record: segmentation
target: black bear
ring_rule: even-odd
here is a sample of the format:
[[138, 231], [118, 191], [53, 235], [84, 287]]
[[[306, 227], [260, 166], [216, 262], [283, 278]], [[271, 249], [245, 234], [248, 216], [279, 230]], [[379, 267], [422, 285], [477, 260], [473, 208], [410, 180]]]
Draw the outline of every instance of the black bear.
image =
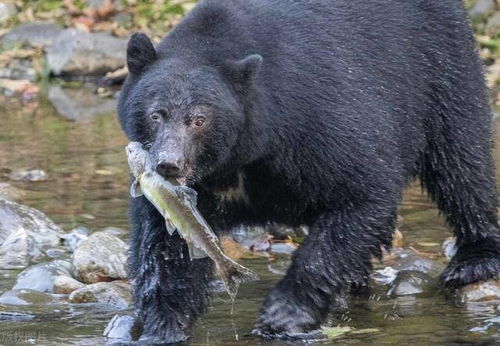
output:
[[[381, 247], [389, 247], [404, 186], [418, 176], [457, 236], [458, 252], [442, 275], [442, 282], [452, 288], [500, 275], [500, 234], [496, 213], [497, 200], [491, 146], [491, 118], [480, 61], [462, 2], [455, 0], [203, 0], [155, 47], [143, 33], [131, 36], [127, 52], [129, 75], [120, 96], [119, 113], [121, 123], [130, 140], [139, 141], [151, 150], [156, 170], [165, 177], [174, 178], [197, 189], [199, 209], [218, 233], [240, 224], [253, 225], [274, 222], [291, 226], [307, 224], [311, 231], [296, 254], [286, 275], [268, 295], [255, 326], [255, 332], [266, 337], [311, 331], [322, 323], [334, 299], [355, 286], [365, 285], [371, 268], [370, 259], [381, 255]], [[132, 224], [130, 266], [136, 309], [144, 324], [144, 339], [166, 341], [185, 340], [193, 321], [203, 312], [208, 299], [207, 286], [213, 271], [211, 260], [190, 261], [184, 241], [166, 232], [164, 219], [145, 199], [133, 199], [131, 209]]]

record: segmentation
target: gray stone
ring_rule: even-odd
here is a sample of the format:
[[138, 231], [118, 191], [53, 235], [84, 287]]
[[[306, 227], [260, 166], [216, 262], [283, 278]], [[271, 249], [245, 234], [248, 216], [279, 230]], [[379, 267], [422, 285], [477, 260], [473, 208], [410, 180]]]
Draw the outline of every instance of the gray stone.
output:
[[53, 45], [47, 48], [47, 60], [48, 66], [51, 72], [56, 75], [103, 75], [107, 72], [117, 70], [125, 65], [127, 41], [127, 39], [114, 37], [106, 33], [90, 33], [73, 29], [67, 29], [58, 36]]
[[0, 183], [0, 199], [6, 199], [12, 201], [16, 201], [16, 200], [20, 199], [26, 195], [26, 192], [8, 183]]
[[499, 34], [500, 34], [500, 11], [497, 11], [495, 14], [488, 19], [485, 29], [485, 31], [488, 35], [495, 36]]
[[98, 115], [109, 113], [115, 111], [117, 102], [116, 99], [100, 97], [88, 88], [63, 88], [59, 86], [53, 85], [49, 87], [48, 96], [49, 100], [55, 108], [58, 114], [72, 121], [84, 121]]
[[397, 258], [393, 268], [399, 271], [416, 271], [428, 274], [432, 276], [438, 276], [444, 268], [443, 264], [435, 260], [430, 259], [423, 257], [417, 253], [413, 250], [409, 249], [395, 249], [394, 253], [397, 255]]
[[109, 339], [110, 342], [120, 342], [131, 341], [135, 339], [139, 336], [138, 330], [135, 318], [131, 316], [127, 315], [115, 315], [110, 321], [107, 326], [103, 333], [103, 336]]
[[18, 26], [2, 36], [1, 41], [2, 45], [6, 48], [19, 45], [24, 45], [34, 47], [40, 47], [44, 48], [53, 44], [63, 30], [60, 26], [51, 23], [37, 22], [32, 23], [26, 23]]
[[107, 281], [115, 279], [125, 279], [127, 276], [126, 265], [128, 248], [126, 243], [115, 236], [101, 232], [95, 232], [88, 237], [75, 251], [73, 255], [74, 277], [85, 283], [94, 283], [102, 281]]
[[433, 285], [433, 280], [428, 275], [418, 271], [402, 271], [398, 273], [398, 274], [387, 294], [390, 296], [401, 296], [421, 294], [426, 293], [430, 293], [431, 289]]
[[457, 251], [456, 242], [456, 238], [454, 237], [448, 237], [443, 243], [442, 248], [445, 256], [449, 261], [455, 255]]
[[46, 248], [58, 246], [61, 242], [62, 229], [58, 226], [44, 214], [37, 210], [5, 199], [0, 199], [0, 268], [7, 269], [24, 268], [32, 261], [36, 261]]
[[59, 275], [54, 278], [53, 283], [53, 290], [52, 288], [53, 293], [60, 294], [70, 294], [74, 291], [84, 287], [86, 285], [82, 283], [69, 276], [63, 275]]
[[496, 280], [490, 280], [472, 284], [463, 287], [458, 291], [461, 302], [475, 302], [496, 301], [500, 301], [500, 279]]
[[70, 249], [70, 251], [74, 252], [79, 245], [88, 238], [90, 232], [87, 228], [83, 227], [80, 226], [72, 230], [68, 233], [64, 235], [63, 236], [64, 242], [66, 246]]
[[98, 303], [107, 304], [120, 309], [124, 309], [129, 307], [132, 300], [130, 284], [124, 281], [113, 281], [111, 282], [100, 282], [88, 285], [72, 292], [69, 297], [70, 302], [75, 303]]
[[12, 290], [4, 292], [0, 297], [0, 304], [9, 305], [20, 305], [41, 304], [45, 304], [53, 301], [54, 299], [49, 295], [45, 293], [37, 291], [26, 289], [22, 289], [20, 290]]
[[496, 3], [495, 5], [495, 0], [480, 0], [476, 2], [476, 4], [470, 9], [469, 14], [472, 20], [482, 19], [485, 18], [490, 15], [495, 11]]
[[19, 274], [15, 285], [13, 288], [14, 290], [25, 289], [29, 289], [42, 292], [53, 292], [55, 278], [62, 275], [65, 276], [71, 276], [71, 269], [72, 265], [69, 261], [61, 260], [55, 260], [55, 261], [37, 264], [26, 269]]
[[17, 170], [13, 171], [9, 174], [9, 178], [10, 180], [19, 181], [27, 181], [32, 182], [45, 181], [47, 180], [47, 176], [46, 172], [40, 169], [35, 169], [31, 170]]

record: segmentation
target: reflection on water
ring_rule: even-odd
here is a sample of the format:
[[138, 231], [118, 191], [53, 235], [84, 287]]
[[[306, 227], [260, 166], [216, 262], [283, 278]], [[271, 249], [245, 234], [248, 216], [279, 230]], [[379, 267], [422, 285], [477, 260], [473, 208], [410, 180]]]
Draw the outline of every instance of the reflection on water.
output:
[[[66, 230], [81, 224], [93, 230], [109, 226], [127, 228], [128, 174], [123, 147], [127, 143], [114, 114], [106, 114], [78, 122], [71, 122], [57, 115], [50, 104], [42, 103], [33, 110], [2, 99], [0, 103], [1, 124], [0, 131], [0, 182], [5, 180], [11, 170], [36, 168], [46, 170], [49, 180], [33, 183], [9, 182], [17, 187], [28, 191], [20, 202], [41, 209]], [[478, 304], [467, 306], [457, 306], [438, 289], [431, 296], [388, 298], [383, 287], [374, 286], [370, 299], [358, 297], [350, 298], [349, 311], [332, 317], [331, 323], [363, 329], [376, 328], [378, 332], [348, 336], [335, 340], [343, 344], [414, 344], [500, 342], [499, 324], [487, 322], [500, 314], [495, 306]], [[13, 311], [35, 315], [31, 321], [10, 322], [0, 317], [0, 344], [9, 344], [16, 331], [19, 343], [55, 345], [66, 344], [93, 345], [105, 343], [101, 335], [107, 322], [116, 312], [94, 304], [72, 305], [62, 300], [57, 304], [16, 307], [0, 306], [0, 311]], [[265, 343], [248, 336], [264, 295], [281, 276], [268, 271], [269, 259], [259, 259], [243, 263], [258, 272], [262, 280], [241, 287], [234, 309], [234, 314], [230, 315], [231, 306], [225, 294], [215, 295], [208, 313], [199, 321], [193, 333], [192, 344], [228, 345]], [[404, 220], [401, 229], [405, 237], [405, 243], [421, 251], [438, 253], [443, 240], [451, 234], [421, 191], [418, 184], [414, 184], [405, 194], [405, 202], [400, 212]], [[16, 276], [15, 271], [0, 271], [0, 293], [11, 288]], [[285, 345], [282, 341], [267, 342], [273, 345]], [[500, 143], [500, 130], [496, 135], [496, 141]], [[495, 156], [500, 159], [499, 152]]]

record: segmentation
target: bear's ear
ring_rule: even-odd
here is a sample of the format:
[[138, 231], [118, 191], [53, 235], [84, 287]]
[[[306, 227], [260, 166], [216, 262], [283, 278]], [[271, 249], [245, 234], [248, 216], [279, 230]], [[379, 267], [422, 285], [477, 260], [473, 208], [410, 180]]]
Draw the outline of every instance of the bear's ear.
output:
[[225, 70], [230, 74], [231, 79], [237, 82], [241, 83], [245, 83], [254, 80], [260, 70], [263, 60], [262, 56], [258, 54], [251, 54], [240, 60], [230, 62]]
[[133, 74], [141, 74], [146, 67], [157, 59], [157, 54], [152, 42], [145, 34], [141, 33], [134, 33], [131, 37], [128, 43], [127, 50], [127, 64], [129, 71]]

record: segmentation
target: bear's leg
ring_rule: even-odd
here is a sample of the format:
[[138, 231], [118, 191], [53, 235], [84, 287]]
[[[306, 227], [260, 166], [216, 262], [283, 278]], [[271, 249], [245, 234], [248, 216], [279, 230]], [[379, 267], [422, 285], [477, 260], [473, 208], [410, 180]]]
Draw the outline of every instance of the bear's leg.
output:
[[[476, 92], [470, 89], [466, 95], [456, 95], [456, 99], [465, 103], [460, 105], [451, 105], [449, 111], [456, 112], [452, 115], [446, 112], [440, 115], [440, 124], [435, 125], [424, 156], [421, 178], [424, 186], [445, 216], [448, 223], [454, 230], [457, 240], [457, 252], [441, 276], [441, 280], [447, 287], [454, 288], [487, 279], [500, 277], [500, 229], [497, 222], [497, 200], [490, 140], [490, 114], [486, 102], [481, 103], [482, 98], [472, 97]], [[474, 106], [471, 102], [478, 102]]]
[[186, 246], [177, 233], [170, 237], [165, 226], [165, 221], [152, 205], [143, 198], [136, 198], [131, 201], [131, 216], [132, 228], [130, 242], [129, 273], [133, 286], [133, 294], [136, 312], [143, 325], [143, 335], [140, 339], [149, 342], [177, 342], [187, 339], [186, 331], [190, 328], [195, 319], [205, 308], [208, 298], [208, 283], [212, 273], [211, 261], [207, 259], [191, 261]]
[[261, 314], [256, 324], [254, 333], [266, 337], [294, 336], [294, 334], [308, 332], [318, 327], [324, 320], [334, 299], [340, 297], [353, 286], [365, 285], [371, 269], [371, 257], [381, 257], [381, 245], [389, 249], [395, 225], [395, 206], [388, 210], [378, 205], [360, 207], [360, 208], [323, 215], [312, 225], [310, 234], [294, 255], [292, 263], [286, 275], [268, 295], [261, 310]]

